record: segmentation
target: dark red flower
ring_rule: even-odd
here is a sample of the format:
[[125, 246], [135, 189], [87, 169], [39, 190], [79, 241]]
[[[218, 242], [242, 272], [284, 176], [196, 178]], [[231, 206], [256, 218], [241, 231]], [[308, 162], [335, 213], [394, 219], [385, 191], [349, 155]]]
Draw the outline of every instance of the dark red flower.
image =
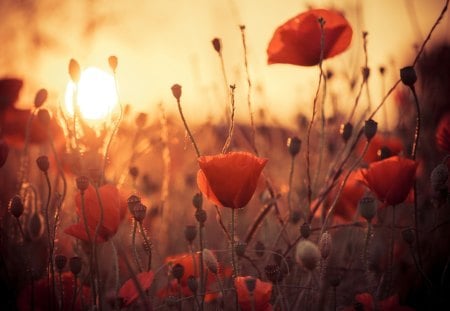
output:
[[[118, 293], [118, 297], [122, 299], [124, 306], [128, 306], [134, 302], [139, 296], [139, 291], [136, 287], [134, 281], [130, 278], [123, 284]], [[149, 289], [152, 283], [154, 278], [154, 274], [153, 271], [143, 272], [135, 276], [140, 285], [143, 291], [145, 291]]]
[[[260, 279], [256, 279], [255, 287], [252, 296], [246, 283], [249, 279], [255, 279], [249, 276], [243, 277], [239, 276], [235, 278], [234, 282], [237, 292], [239, 305], [242, 311], [259, 310], [266, 311], [273, 310], [270, 302], [272, 291], [272, 283], [266, 282], [261, 281]], [[254, 305], [254, 309], [252, 309], [252, 298]]]
[[[107, 184], [99, 188], [99, 192], [103, 209], [103, 220], [99, 228], [96, 243], [105, 242], [116, 233], [121, 222], [125, 217], [127, 209], [127, 204], [125, 200], [114, 185]], [[85, 211], [87, 220], [87, 224], [90, 236], [93, 240], [97, 225], [100, 220], [100, 207], [96, 192], [94, 187], [90, 185], [87, 189], [84, 194]], [[89, 237], [86, 231], [82, 213], [81, 196], [79, 192], [75, 198], [77, 209], [77, 213], [81, 222], [72, 225], [65, 229], [65, 233], [69, 234], [77, 238], [85, 241], [89, 241]]]
[[[382, 134], [376, 134], [370, 141], [369, 146], [366, 153], [362, 159], [367, 163], [371, 163], [377, 161], [396, 155], [400, 154], [404, 149], [403, 143], [398, 137], [381, 135]], [[366, 142], [361, 142], [358, 146], [358, 153], [362, 154]]]
[[363, 176], [362, 180], [372, 192], [374, 192], [378, 199], [383, 203], [390, 205], [395, 205], [405, 201], [413, 185], [418, 164], [417, 162], [409, 159], [397, 156], [394, 156], [381, 161], [371, 163], [368, 168], [362, 171]]
[[410, 307], [406, 306], [401, 306], [399, 303], [399, 298], [397, 294], [389, 297], [379, 302], [377, 308], [375, 308], [373, 298], [371, 294], [367, 293], [363, 293], [355, 296], [355, 302], [360, 306], [357, 308], [353, 307], [349, 307], [344, 309], [346, 311], [358, 310], [369, 311], [377, 310], [384, 311], [414, 311], [414, 309]]
[[436, 143], [438, 148], [442, 151], [446, 153], [450, 153], [450, 113], [446, 113], [440, 120], [436, 130]]
[[[17, 298], [17, 304], [18, 310], [23, 311], [33, 310], [36, 311], [46, 311], [51, 309], [49, 305], [49, 281], [46, 276], [34, 283], [34, 295], [31, 295], [32, 287], [31, 289], [31, 284], [25, 287], [20, 293]], [[72, 305], [74, 290], [74, 278], [71, 272], [64, 272], [62, 275], [63, 303], [61, 308], [62, 310], [85, 310], [86, 306], [82, 304], [82, 300], [86, 304], [88, 304], [90, 300], [90, 288], [83, 285], [81, 291], [78, 283], [77, 297], [75, 303], [74, 308], [72, 309]], [[59, 295], [55, 295], [54, 299], [55, 303], [58, 303]], [[59, 280], [56, 287], [59, 291]], [[30, 297], [34, 297], [33, 305]]]
[[267, 51], [269, 64], [280, 63], [290, 64], [304, 66], [313, 66], [319, 64], [320, 60], [321, 46], [321, 31], [319, 22], [319, 18], [323, 18], [325, 22], [324, 27], [324, 40], [323, 59], [330, 58], [341, 53], [347, 49], [351, 42], [352, 36], [352, 29], [347, 20], [337, 11], [322, 9], [313, 9], [295, 16], [277, 28], [269, 44]]
[[267, 159], [257, 157], [247, 152], [230, 152], [230, 153], [211, 156], [202, 156], [198, 158], [200, 169], [197, 175], [197, 184], [202, 193], [211, 201], [217, 205], [232, 208], [242, 208], [247, 204], [255, 192], [258, 180], [263, 169], [267, 161]]

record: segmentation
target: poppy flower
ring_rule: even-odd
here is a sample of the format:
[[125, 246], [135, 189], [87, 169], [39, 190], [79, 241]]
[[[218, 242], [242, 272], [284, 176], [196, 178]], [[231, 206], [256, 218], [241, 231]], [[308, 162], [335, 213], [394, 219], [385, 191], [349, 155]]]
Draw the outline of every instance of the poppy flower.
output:
[[341, 53], [347, 49], [351, 42], [352, 36], [352, 28], [346, 19], [337, 11], [322, 9], [313, 9], [300, 14], [292, 18], [277, 28], [271, 40], [267, 49], [268, 59], [268, 64], [280, 63], [297, 65], [302, 66], [313, 66], [319, 64], [321, 51], [321, 30], [319, 22], [319, 18], [323, 18], [325, 22], [323, 27], [324, 35], [323, 59], [330, 58]]
[[[404, 150], [404, 146], [400, 138], [392, 136], [388, 136], [377, 134], [370, 140], [367, 151], [363, 158], [366, 163], [370, 163], [384, 159], [399, 154]], [[361, 142], [358, 146], [358, 154], [362, 154], [366, 142], [361, 141]]]
[[[99, 228], [96, 243], [105, 242], [116, 233], [121, 222], [125, 217], [127, 209], [127, 205], [126, 201], [121, 195], [116, 187], [110, 183], [98, 188], [103, 208], [103, 220]], [[98, 224], [100, 220], [100, 207], [96, 192], [93, 186], [91, 184], [84, 193], [84, 197], [85, 211], [89, 233], [91, 238], [93, 238]], [[87, 233], [82, 212], [81, 197], [80, 193], [78, 193], [75, 198], [77, 209], [76, 211], [80, 219], [79, 223], [72, 225], [65, 229], [65, 233], [66, 233], [84, 241], [89, 242], [89, 237]]]
[[[135, 285], [134, 281], [130, 278], [123, 284], [118, 293], [118, 297], [122, 299], [124, 307], [128, 306], [138, 299], [139, 295], [139, 292]], [[154, 278], [154, 274], [151, 270], [147, 272], [143, 272], [136, 275], [136, 278], [140, 285], [143, 291], [145, 291], [149, 289], [152, 283]]]
[[398, 156], [394, 156], [381, 161], [371, 163], [368, 168], [362, 171], [362, 180], [371, 191], [374, 192], [378, 199], [383, 203], [390, 205], [395, 205], [405, 201], [413, 185], [418, 162]]
[[197, 183], [200, 190], [210, 201], [217, 205], [235, 209], [244, 207], [249, 201], [255, 192], [258, 180], [263, 169], [267, 161], [267, 159], [257, 157], [247, 152], [229, 152], [231, 153], [209, 156], [202, 156], [198, 158], [200, 169], [197, 175]]
[[[398, 295], [393, 295], [383, 300], [378, 302], [378, 306], [377, 310], [384, 311], [414, 311], [414, 309], [410, 307], [406, 306], [401, 306], [399, 303], [399, 299]], [[371, 311], [375, 310], [373, 298], [371, 294], [367, 293], [363, 293], [355, 296], [355, 301], [359, 308], [353, 307], [343, 309], [349, 311], [354, 310], [358, 310]]]
[[[253, 310], [260, 310], [267, 311], [272, 310], [272, 305], [271, 307], [270, 301], [272, 293], [272, 283], [266, 282], [256, 279], [255, 287], [252, 295], [249, 291], [247, 283], [249, 279], [255, 279], [250, 276], [243, 277], [239, 276], [236, 277], [234, 282], [236, 289], [238, 297], [238, 302], [240, 307], [242, 311]], [[252, 301], [253, 299], [254, 309], [252, 309]]]
[[450, 113], [448, 113], [443, 116], [440, 120], [436, 130], [436, 143], [439, 149], [444, 152], [446, 153], [450, 153]]
[[[34, 295], [31, 294], [32, 289], [31, 284], [25, 287], [20, 293], [17, 298], [17, 306], [18, 310], [23, 311], [33, 310], [38, 311], [43, 311], [50, 310], [49, 303], [49, 279], [45, 277], [34, 282]], [[62, 275], [63, 303], [61, 310], [85, 310], [85, 306], [83, 306], [82, 301], [86, 303], [90, 301], [90, 288], [86, 286], [82, 286], [81, 292], [78, 284], [78, 294], [75, 303], [74, 308], [72, 309], [72, 305], [74, 290], [74, 278], [71, 272], [64, 272]], [[53, 298], [56, 303], [59, 298], [59, 294]], [[30, 297], [34, 297], [33, 305]], [[59, 281], [58, 282], [56, 288], [59, 289]]]

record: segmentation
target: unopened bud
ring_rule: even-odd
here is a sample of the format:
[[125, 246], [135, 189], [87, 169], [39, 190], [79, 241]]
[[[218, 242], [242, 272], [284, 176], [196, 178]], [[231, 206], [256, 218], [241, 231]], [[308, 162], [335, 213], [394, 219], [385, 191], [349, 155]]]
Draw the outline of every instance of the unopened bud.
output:
[[7, 143], [4, 140], [0, 139], [0, 169], [5, 164], [8, 157], [9, 151], [9, 147]]
[[41, 89], [36, 93], [34, 103], [35, 108], [39, 108], [40, 107], [44, 104], [47, 99], [48, 93], [46, 89]]
[[290, 214], [290, 219], [291, 223], [296, 224], [302, 219], [302, 214], [300, 210], [296, 209], [294, 209]]
[[359, 208], [359, 211], [362, 217], [366, 219], [369, 223], [371, 221], [376, 214], [377, 208], [377, 203], [374, 197], [367, 196], [360, 199], [358, 204]]
[[319, 241], [319, 249], [321, 253], [322, 258], [325, 259], [330, 255], [332, 247], [332, 241], [331, 234], [327, 231], [323, 233]]
[[297, 137], [289, 137], [287, 141], [287, 145], [289, 152], [290, 153], [292, 157], [294, 157], [300, 152], [301, 146], [302, 141]]
[[309, 223], [303, 223], [301, 227], [300, 226], [300, 230], [301, 236], [305, 239], [306, 239], [310, 236], [311, 232], [311, 227]]
[[408, 66], [401, 69], [400, 70], [400, 76], [401, 80], [405, 85], [410, 87], [414, 86], [414, 85], [417, 80], [417, 76], [414, 67], [410, 66]]
[[384, 75], [386, 71], [386, 68], [384, 66], [380, 66], [379, 69], [379, 73], [382, 75]]
[[377, 152], [377, 154], [380, 160], [383, 160], [388, 158], [392, 156], [392, 152], [389, 147], [385, 146], [382, 146]]
[[221, 52], [221, 40], [218, 38], [214, 38], [212, 41], [213, 48], [214, 48], [216, 52], [220, 54]]
[[43, 232], [42, 220], [40, 215], [36, 212], [34, 213], [33, 213], [29, 220], [28, 225], [28, 231], [31, 238], [35, 240], [36, 239], [40, 238]]
[[61, 272], [64, 268], [67, 262], [67, 257], [65, 255], [59, 254], [55, 256], [55, 265], [59, 272]]
[[174, 84], [171, 88], [173, 96], [175, 97], [177, 101], [179, 101], [181, 97], [182, 93], [182, 89], [181, 85], [177, 84]]
[[69, 68], [68, 66], [69, 74], [71, 79], [74, 83], [78, 83], [80, 79], [80, 66], [76, 60], [75, 59], [71, 59], [69, 63]]
[[138, 129], [142, 129], [146, 124], [147, 122], [147, 114], [145, 113], [139, 113], [135, 120], [135, 123]]
[[141, 198], [139, 196], [135, 195], [131, 195], [127, 200], [128, 209], [132, 215], [134, 209], [136, 205], [141, 204]]
[[340, 133], [345, 143], [346, 142], [350, 139], [350, 138], [352, 134], [353, 130], [353, 125], [349, 122], [342, 125], [341, 126]]
[[16, 195], [10, 200], [9, 205], [9, 210], [12, 215], [17, 218], [18, 218], [23, 214], [24, 208], [24, 206], [21, 197], [17, 195]]
[[256, 254], [258, 257], [262, 257], [264, 254], [265, 250], [265, 246], [263, 242], [259, 241], [257, 241], [255, 245], [255, 250]]
[[202, 194], [200, 193], [195, 193], [192, 199], [192, 203], [196, 209], [198, 209], [202, 208], [203, 200]]
[[135, 179], [137, 178], [139, 174], [139, 170], [138, 167], [134, 166], [130, 166], [132, 167], [129, 167], [129, 173], [132, 178]]
[[81, 177], [77, 177], [76, 180], [77, 189], [81, 192], [83, 192], [88, 189], [89, 185], [89, 178], [86, 176], [79, 176]]
[[186, 240], [190, 243], [192, 243], [196, 237], [197, 233], [197, 226], [193, 225], [187, 225], [185, 228], [184, 233]]
[[373, 119], [365, 120], [364, 133], [368, 141], [370, 141], [375, 135], [377, 131], [377, 121], [376, 123]]
[[315, 269], [320, 259], [321, 254], [317, 245], [312, 242], [308, 240], [303, 240], [298, 243], [296, 250], [295, 257], [297, 263], [298, 263], [307, 269], [311, 271]]
[[80, 257], [76, 256], [70, 258], [69, 263], [70, 270], [74, 275], [78, 275], [81, 271], [82, 267], [82, 261]]
[[142, 222], [145, 217], [147, 208], [144, 204], [140, 203], [136, 204], [135, 204], [131, 207], [129, 206], [130, 211], [132, 215], [137, 222]]
[[207, 214], [205, 210], [201, 209], [197, 209], [197, 211], [195, 213], [195, 217], [198, 222], [202, 225], [206, 222], [207, 218]]
[[115, 56], [113, 55], [108, 57], [108, 62], [110, 67], [113, 72], [115, 72], [117, 68], [118, 64], [118, 58]]
[[179, 281], [180, 281], [184, 274], [185, 269], [184, 266], [178, 263], [172, 267], [172, 273], [173, 277]]
[[47, 156], [43, 155], [44, 156], [39, 156], [36, 160], [37, 165], [40, 170], [45, 173], [48, 171], [49, 167], [49, 161]]

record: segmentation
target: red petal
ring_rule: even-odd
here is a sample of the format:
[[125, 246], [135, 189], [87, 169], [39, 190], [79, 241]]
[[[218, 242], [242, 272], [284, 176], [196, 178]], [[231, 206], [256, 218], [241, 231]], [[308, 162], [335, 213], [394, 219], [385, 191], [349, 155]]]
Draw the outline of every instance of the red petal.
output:
[[[118, 296], [124, 300], [124, 305], [127, 306], [134, 302], [139, 296], [139, 292], [135, 285], [135, 282], [130, 277], [123, 285], [119, 290]], [[146, 291], [150, 287], [152, 283], [154, 278], [154, 274], [151, 270], [147, 272], [143, 272], [136, 275], [137, 280], [141, 286], [142, 290]]]

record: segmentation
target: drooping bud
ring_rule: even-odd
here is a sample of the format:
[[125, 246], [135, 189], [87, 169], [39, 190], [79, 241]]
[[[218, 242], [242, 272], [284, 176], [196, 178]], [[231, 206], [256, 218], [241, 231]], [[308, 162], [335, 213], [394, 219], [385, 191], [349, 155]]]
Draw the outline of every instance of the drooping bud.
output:
[[181, 97], [182, 93], [182, 89], [181, 85], [177, 84], [174, 84], [171, 88], [173, 96], [175, 97], [177, 101], [179, 101]]
[[179, 281], [179, 283], [184, 274], [185, 269], [184, 266], [178, 263], [172, 267], [172, 273], [173, 277]]
[[79, 176], [81, 177], [77, 177], [76, 180], [77, 189], [81, 192], [83, 192], [88, 189], [89, 185], [89, 178], [86, 176]]
[[18, 218], [23, 214], [24, 208], [24, 206], [21, 197], [17, 195], [16, 195], [10, 200], [9, 205], [9, 210], [12, 215], [17, 218]]
[[219, 38], [215, 38], [211, 41], [213, 46], [213, 47], [216, 52], [220, 54], [221, 52], [221, 40]]
[[364, 133], [368, 141], [370, 141], [375, 135], [377, 131], [377, 121], [376, 123], [373, 119], [365, 120]]
[[295, 137], [289, 137], [287, 141], [287, 145], [289, 152], [293, 158], [294, 157], [300, 152], [302, 142], [298, 137], [294, 136]]
[[235, 245], [235, 251], [237, 256], [241, 257], [245, 255], [247, 244], [239, 241]]
[[198, 282], [196, 278], [192, 275], [190, 275], [187, 279], [187, 285], [190, 290], [194, 293], [196, 293], [198, 289]]
[[272, 282], [273, 283], [277, 283], [283, 280], [283, 275], [278, 265], [274, 264], [270, 264], [266, 266], [265, 266], [264, 270], [268, 280]]
[[252, 277], [249, 277], [245, 279], [245, 284], [247, 289], [249, 293], [253, 293], [256, 287], [256, 278]]
[[262, 257], [264, 254], [265, 250], [265, 246], [263, 242], [259, 241], [257, 241], [255, 245], [255, 250], [256, 254], [258, 257]]
[[310, 236], [311, 232], [311, 227], [309, 223], [303, 223], [301, 227], [300, 226], [300, 230], [301, 236], [305, 239], [306, 239]]
[[71, 59], [69, 63], [69, 65], [68, 69], [71, 80], [75, 83], [78, 83], [80, 79], [80, 66], [76, 60], [75, 59]]
[[184, 233], [186, 240], [190, 243], [192, 243], [196, 237], [197, 233], [197, 226], [193, 225], [187, 225], [185, 228]]
[[40, 170], [46, 174], [49, 168], [49, 161], [47, 156], [43, 155], [44, 156], [39, 156], [36, 160], [37, 165]]
[[315, 269], [320, 259], [321, 255], [320, 251], [316, 244], [308, 240], [303, 240], [298, 243], [296, 250], [295, 257], [297, 263], [298, 263], [307, 269], [311, 271]]
[[324, 259], [328, 258], [331, 252], [332, 246], [332, 241], [331, 234], [327, 231], [321, 235], [319, 242], [319, 249], [321, 253], [322, 258]]
[[360, 215], [364, 218], [369, 222], [371, 222], [371, 221], [376, 214], [377, 208], [377, 204], [376, 199], [370, 196], [366, 196], [362, 198], [361, 198], [358, 204]]
[[218, 273], [219, 268], [219, 264], [217, 259], [213, 252], [210, 250], [205, 248], [202, 252], [203, 257], [203, 261], [205, 265], [209, 270], [211, 273], [216, 274]]
[[9, 151], [9, 147], [6, 142], [2, 139], [0, 139], [0, 169], [5, 164], [8, 157]]
[[80, 257], [76, 256], [69, 258], [69, 264], [70, 270], [75, 276], [79, 274], [81, 272], [82, 266], [82, 261]]
[[110, 67], [113, 72], [115, 72], [117, 68], [118, 64], [118, 58], [115, 56], [113, 55], [108, 57], [108, 62]]
[[55, 261], [55, 265], [59, 272], [61, 272], [64, 268], [67, 262], [67, 258], [66, 256], [62, 254], [58, 254], [57, 256], [56, 254], [54, 261]]
[[415, 70], [413, 66], [408, 66], [401, 69], [400, 70], [400, 76], [401, 80], [406, 86], [413, 87], [415, 83], [417, 80], [417, 76]]
[[36, 94], [35, 96], [34, 103], [35, 108], [39, 108], [44, 104], [47, 99], [48, 95], [48, 93], [46, 89], [40, 89]]
[[42, 125], [47, 126], [50, 124], [51, 118], [49, 111], [46, 109], [39, 109], [39, 111], [37, 113], [37, 117], [39, 121]]
[[193, 195], [192, 203], [196, 209], [198, 209], [202, 208], [203, 200], [202, 194], [201, 193], [197, 193]]
[[345, 143], [346, 142], [350, 139], [350, 138], [352, 134], [353, 130], [353, 126], [351, 123], [347, 122], [347, 123], [341, 125], [340, 132], [341, 135]]

